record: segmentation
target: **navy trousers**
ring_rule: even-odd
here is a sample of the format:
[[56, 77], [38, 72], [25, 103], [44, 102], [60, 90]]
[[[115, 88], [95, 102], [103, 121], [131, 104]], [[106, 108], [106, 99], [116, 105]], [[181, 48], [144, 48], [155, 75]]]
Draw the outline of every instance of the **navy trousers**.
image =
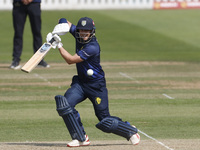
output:
[[78, 76], [74, 76], [72, 80], [71, 88], [69, 88], [66, 92], [64, 96], [67, 98], [68, 102], [72, 108], [75, 115], [76, 115], [77, 119], [81, 126], [83, 126], [82, 125], [79, 113], [78, 112], [75, 108], [75, 106], [83, 101], [87, 98], [92, 102], [94, 108], [95, 114], [99, 121], [109, 116], [110, 116], [108, 102], [108, 92], [106, 87], [106, 83], [104, 78], [98, 81], [93, 82], [89, 83], [91, 82], [84, 83], [80, 82]]
[[20, 57], [22, 53], [23, 41], [23, 36], [24, 28], [27, 16], [29, 17], [31, 28], [33, 36], [33, 47], [34, 53], [37, 51], [42, 44], [41, 25], [41, 8], [40, 3], [31, 3], [28, 5], [24, 5], [20, 2], [14, 2], [13, 5], [13, 9], [12, 13], [13, 17], [14, 37], [13, 42], [13, 60], [16, 59], [14, 60], [20, 61]]

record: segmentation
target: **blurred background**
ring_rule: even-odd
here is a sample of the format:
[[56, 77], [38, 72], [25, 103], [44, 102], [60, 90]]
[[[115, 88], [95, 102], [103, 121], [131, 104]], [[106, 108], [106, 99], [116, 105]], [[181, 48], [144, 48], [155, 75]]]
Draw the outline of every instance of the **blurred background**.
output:
[[[121, 60], [154, 60], [195, 61], [199, 61], [199, 50], [200, 32], [199, 27], [200, 23], [199, 19], [200, 15], [199, 10], [200, 4], [200, 0], [191, 1], [173, 0], [169, 1], [163, 0], [162, 1], [158, 0], [42, 0], [41, 6], [42, 10], [42, 31], [43, 41], [45, 43], [46, 35], [53, 30], [59, 19], [63, 17], [76, 24], [79, 18], [86, 16], [93, 18], [94, 21], [97, 28], [96, 34], [102, 48], [102, 60], [114, 61]], [[14, 32], [12, 22], [12, 0], [0, 0], [0, 13], [1, 17], [0, 23], [1, 27], [0, 30], [2, 38], [0, 42], [1, 48], [0, 62], [11, 63], [11, 59], [13, 44], [13, 38]], [[24, 32], [23, 52], [21, 58], [23, 63], [32, 55], [32, 35], [29, 21], [26, 21]], [[74, 53], [74, 40], [69, 36], [63, 36], [61, 40], [65, 41], [70, 51]], [[60, 56], [51, 51], [46, 59], [49, 61], [60, 61]]]

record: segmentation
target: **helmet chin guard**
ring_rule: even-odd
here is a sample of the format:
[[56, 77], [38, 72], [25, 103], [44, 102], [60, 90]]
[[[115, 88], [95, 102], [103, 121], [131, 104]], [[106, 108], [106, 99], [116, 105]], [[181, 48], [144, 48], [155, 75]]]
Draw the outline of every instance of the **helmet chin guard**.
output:
[[84, 38], [84, 36], [82, 37], [81, 38], [79, 30], [76, 31], [75, 36], [78, 42], [84, 44], [85, 44], [91, 41], [92, 38], [95, 37], [95, 30], [93, 29], [90, 33], [90, 35], [87, 40], [82, 39]]

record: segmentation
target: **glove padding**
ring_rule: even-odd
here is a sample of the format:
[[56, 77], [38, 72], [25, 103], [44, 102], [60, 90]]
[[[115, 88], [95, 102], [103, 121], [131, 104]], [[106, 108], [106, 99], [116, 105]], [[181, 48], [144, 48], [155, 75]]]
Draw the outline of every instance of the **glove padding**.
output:
[[61, 43], [61, 38], [56, 34], [54, 35], [53, 36], [54, 40], [55, 38], [56, 45], [59, 49], [60, 48], [64, 45]]
[[[52, 33], [48, 33], [46, 39], [46, 41], [48, 44], [53, 37]], [[53, 46], [51, 47], [55, 49], [57, 45], [57, 42], [55, 41], [51, 44]]]
[[61, 24], [57, 24], [54, 28], [52, 34], [63, 35], [67, 33], [68, 31], [69, 33], [70, 27], [69, 29], [69, 24], [67, 23], [59, 23]]

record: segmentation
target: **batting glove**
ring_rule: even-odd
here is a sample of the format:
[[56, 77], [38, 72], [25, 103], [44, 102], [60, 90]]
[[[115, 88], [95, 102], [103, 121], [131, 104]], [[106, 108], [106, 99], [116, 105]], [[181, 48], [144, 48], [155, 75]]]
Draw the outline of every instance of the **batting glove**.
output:
[[65, 33], [69, 32], [70, 29], [67, 21], [65, 18], [61, 18], [59, 21], [59, 25], [58, 23], [54, 28], [53, 33], [52, 31], [53, 34], [62, 35], [67, 34]]
[[[46, 41], [48, 44], [53, 37], [52, 33], [48, 33], [46, 39]], [[55, 49], [57, 45], [55, 40], [52, 44], [52, 48], [54, 48]]]
[[63, 45], [60, 41], [57, 45], [58, 49], [59, 48], [63, 47]]
[[54, 40], [55, 38], [56, 46], [59, 48], [63, 47], [63, 44], [61, 42], [61, 38], [56, 34], [54, 35], [53, 36]]

